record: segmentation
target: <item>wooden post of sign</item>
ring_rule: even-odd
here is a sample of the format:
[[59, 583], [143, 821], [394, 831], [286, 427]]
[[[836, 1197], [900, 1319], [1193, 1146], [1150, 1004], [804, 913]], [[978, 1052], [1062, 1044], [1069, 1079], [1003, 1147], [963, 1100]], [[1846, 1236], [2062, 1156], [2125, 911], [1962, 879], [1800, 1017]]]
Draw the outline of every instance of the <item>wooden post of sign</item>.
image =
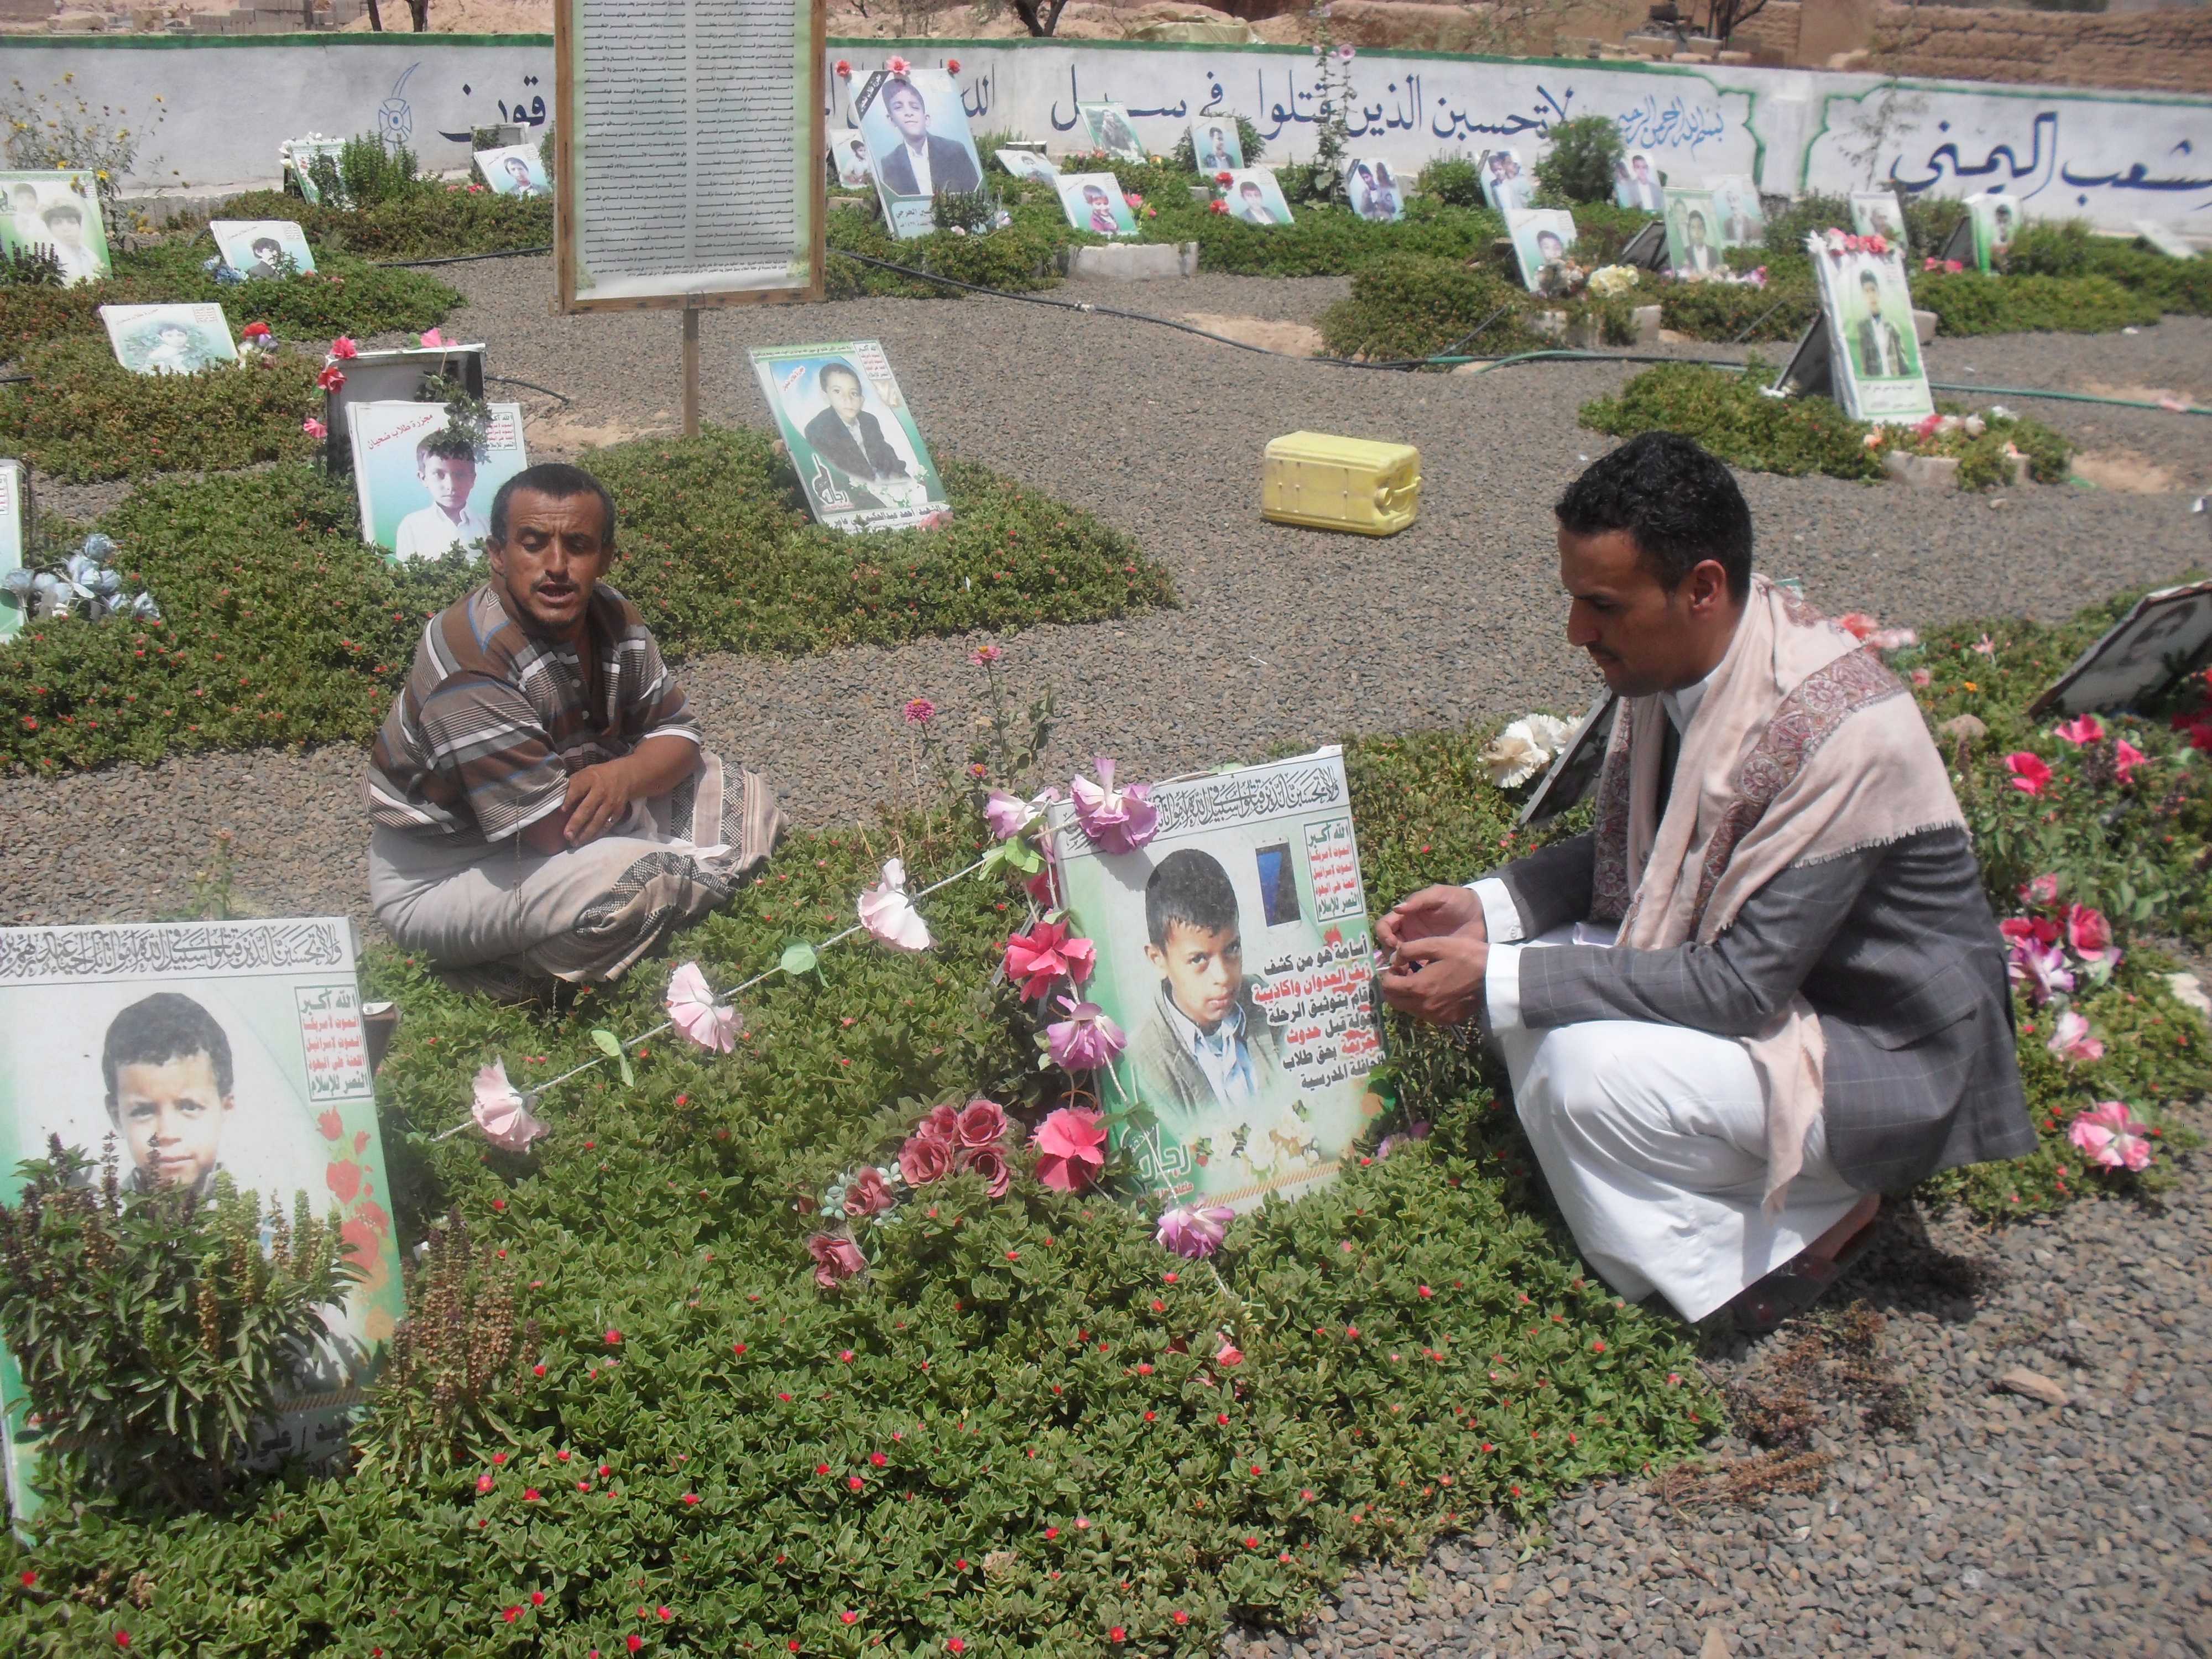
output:
[[682, 337], [683, 414], [684, 435], [688, 438], [698, 437], [701, 427], [699, 339], [700, 309], [688, 301], [682, 312]]

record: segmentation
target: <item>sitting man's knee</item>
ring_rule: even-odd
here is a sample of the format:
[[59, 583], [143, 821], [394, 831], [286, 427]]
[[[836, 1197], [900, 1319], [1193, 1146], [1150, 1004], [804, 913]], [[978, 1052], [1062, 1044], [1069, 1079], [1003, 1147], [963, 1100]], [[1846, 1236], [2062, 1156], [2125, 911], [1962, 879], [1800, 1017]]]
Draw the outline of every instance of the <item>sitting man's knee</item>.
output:
[[1594, 1024], [1559, 1027], [1551, 1032], [1540, 1046], [1523, 1091], [1540, 1111], [1554, 1119], [1585, 1129], [1615, 1121], [1641, 1091], [1636, 1059], [1606, 1024]]

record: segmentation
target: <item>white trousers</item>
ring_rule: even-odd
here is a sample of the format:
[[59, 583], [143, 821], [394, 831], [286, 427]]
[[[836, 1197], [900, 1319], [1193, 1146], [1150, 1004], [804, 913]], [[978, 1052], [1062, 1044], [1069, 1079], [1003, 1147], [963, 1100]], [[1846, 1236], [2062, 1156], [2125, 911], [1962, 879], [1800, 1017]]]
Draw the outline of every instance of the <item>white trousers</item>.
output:
[[1736, 1041], [1682, 1027], [1633, 1021], [1604, 1021], [1536, 1030], [1513, 1023], [1492, 1034], [1510, 1075], [1518, 1116], [1558, 1204], [1588, 1264], [1623, 1297], [1637, 1302], [1656, 1289], [1688, 1321], [1702, 1320], [1839, 1222], [1860, 1196], [1837, 1171], [1826, 1148], [1824, 1121], [1816, 1120], [1806, 1137], [1802, 1165], [1773, 1213], [1761, 1208], [1766, 1165], [1765, 1100], [1747, 1052]]

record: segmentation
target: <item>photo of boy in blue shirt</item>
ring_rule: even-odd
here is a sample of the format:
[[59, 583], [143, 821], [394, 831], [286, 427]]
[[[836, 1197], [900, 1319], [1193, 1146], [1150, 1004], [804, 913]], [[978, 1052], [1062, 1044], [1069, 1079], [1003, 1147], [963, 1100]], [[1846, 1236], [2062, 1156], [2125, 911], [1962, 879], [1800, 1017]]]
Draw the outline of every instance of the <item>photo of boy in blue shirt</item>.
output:
[[1224, 1109], [1248, 1110], [1269, 1100], [1281, 1077], [1275, 1037], [1245, 983], [1241, 920], [1235, 890], [1221, 864], [1205, 852], [1186, 848], [1169, 854], [1153, 869], [1146, 883], [1147, 962], [1161, 975], [1150, 1014], [1135, 1034], [1129, 1050], [1141, 1098], [1168, 1123]]

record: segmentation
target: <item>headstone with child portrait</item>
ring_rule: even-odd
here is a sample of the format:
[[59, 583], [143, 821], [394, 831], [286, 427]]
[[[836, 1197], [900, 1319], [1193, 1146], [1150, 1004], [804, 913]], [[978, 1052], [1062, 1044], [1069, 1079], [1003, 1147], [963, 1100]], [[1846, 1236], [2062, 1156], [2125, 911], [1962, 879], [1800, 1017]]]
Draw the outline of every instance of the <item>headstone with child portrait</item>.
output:
[[749, 355], [793, 467], [817, 522], [850, 532], [933, 526], [950, 518], [951, 509], [943, 484], [880, 343], [866, 341], [752, 349]]
[[2185, 676], [2212, 660], [2212, 581], [2200, 581], [2153, 592], [2136, 602], [2119, 621], [2088, 648], [2027, 709], [2032, 720], [2052, 714], [2069, 714], [2141, 704], [2170, 690]]
[[220, 366], [235, 363], [238, 355], [222, 307], [214, 302], [100, 306], [98, 310], [119, 365], [134, 373], [148, 374], [193, 374]]
[[1830, 342], [1831, 371], [1838, 401], [1853, 419], [1888, 423], [1916, 423], [1935, 413], [1919, 347], [1902, 252], [1892, 245], [1877, 252], [1862, 239], [1832, 231], [1807, 236]]
[[982, 188], [982, 170], [959, 90], [945, 70], [909, 67], [899, 73], [882, 71], [872, 76], [854, 100], [854, 110], [887, 223], [894, 236], [903, 240], [930, 234], [935, 228], [934, 198], [939, 193], [969, 194]]
[[111, 274], [110, 254], [100, 203], [97, 174], [82, 171], [0, 172], [0, 249], [19, 256], [41, 252], [54, 260], [64, 286], [100, 280]]
[[435, 402], [360, 402], [348, 405], [347, 414], [363, 541], [382, 548], [398, 561], [441, 557], [457, 548], [471, 555], [481, 552], [489, 530], [489, 508], [500, 486], [528, 465], [519, 404], [495, 402], [482, 405], [481, 419]]

